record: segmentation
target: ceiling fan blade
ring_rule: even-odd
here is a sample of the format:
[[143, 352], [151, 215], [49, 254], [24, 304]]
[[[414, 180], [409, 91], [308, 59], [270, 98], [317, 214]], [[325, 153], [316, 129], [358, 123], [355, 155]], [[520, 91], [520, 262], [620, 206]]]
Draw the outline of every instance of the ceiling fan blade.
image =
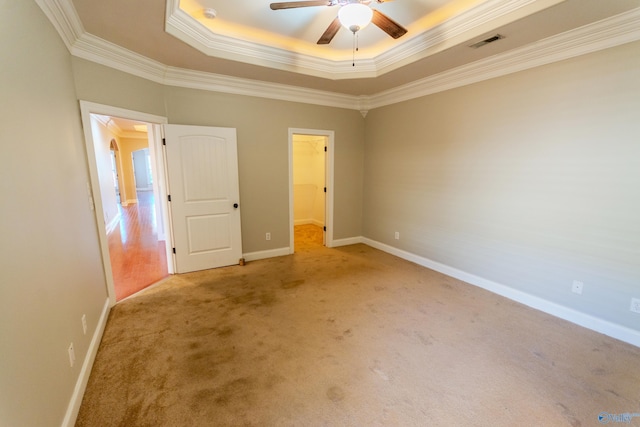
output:
[[341, 26], [341, 24], [337, 16], [328, 27], [317, 42], [317, 44], [329, 44], [334, 37], [337, 33]]
[[407, 33], [406, 29], [383, 13], [375, 9], [373, 9], [372, 23], [377, 26], [393, 38], [396, 39], [402, 36]]
[[279, 10], [284, 9], [305, 7], [320, 6], [332, 6], [332, 0], [308, 0], [306, 1], [297, 1], [287, 2], [271, 3], [269, 7], [273, 10]]

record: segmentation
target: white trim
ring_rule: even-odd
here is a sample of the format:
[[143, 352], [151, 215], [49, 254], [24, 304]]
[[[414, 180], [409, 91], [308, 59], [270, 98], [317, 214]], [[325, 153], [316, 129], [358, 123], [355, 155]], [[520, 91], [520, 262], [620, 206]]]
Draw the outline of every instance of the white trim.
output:
[[494, 30], [496, 28], [538, 12], [560, 3], [565, 0], [516, 0], [510, 1], [490, 0], [481, 3], [443, 22], [402, 44], [383, 53], [376, 58], [376, 63], [380, 70], [378, 76], [452, 47], [461, 40], [468, 41]]
[[85, 32], [76, 42], [71, 50], [72, 55], [161, 84], [172, 86], [273, 99], [295, 102], [303, 102], [318, 105], [361, 110], [360, 97], [319, 90], [305, 88], [283, 84], [272, 83], [168, 66], [154, 60], [145, 57]]
[[625, 13], [594, 23], [500, 54], [465, 65], [376, 94], [368, 98], [368, 110], [428, 95], [533, 68], [635, 41], [640, 40], [640, 7]]
[[404, 40], [381, 54], [376, 54], [376, 47], [361, 50], [357, 69], [353, 68], [352, 52], [347, 49], [332, 51], [333, 59], [326, 58], [325, 50], [308, 42], [296, 40], [296, 51], [265, 44], [261, 41], [248, 41], [218, 33], [207, 28], [180, 8], [180, 0], [168, 0], [165, 12], [165, 31], [208, 56], [217, 57], [250, 64], [325, 78], [334, 79], [375, 78], [409, 63], [419, 60], [451, 47], [454, 39], [464, 36], [468, 39], [476, 37], [498, 25], [504, 25], [559, 3], [565, 0], [487, 0], [427, 30], [410, 32]]
[[86, 354], [70, 401], [62, 423], [62, 427], [74, 427], [90, 375], [101, 340], [105, 329], [110, 308], [110, 301], [108, 297], [104, 303], [103, 308], [91, 341]]
[[640, 331], [631, 329], [558, 304], [499, 283], [474, 275], [458, 269], [400, 249], [364, 237], [363, 242], [372, 247], [414, 263], [487, 290], [512, 300], [586, 328], [634, 345], [640, 348]]
[[294, 197], [293, 162], [293, 139], [294, 135], [312, 135], [325, 137], [327, 141], [327, 150], [325, 158], [325, 177], [324, 175], [326, 189], [325, 202], [325, 223], [320, 226], [326, 227], [324, 245], [329, 248], [333, 246], [333, 225], [334, 221], [333, 217], [334, 205], [334, 170], [335, 132], [331, 130], [324, 130], [297, 128], [288, 128], [288, 155], [289, 177], [289, 212], [290, 254], [294, 254]]
[[323, 227], [324, 223], [323, 222], [316, 219], [309, 218], [307, 219], [302, 219], [294, 220], [294, 225], [304, 225], [311, 224], [316, 226]]
[[333, 247], [337, 247], [344, 246], [352, 245], [362, 243], [364, 242], [364, 238], [362, 236], [358, 236], [356, 237], [346, 238], [342, 239], [338, 239], [333, 241]]
[[115, 229], [119, 222], [121, 218], [121, 215], [119, 211], [106, 226], [105, 229], [107, 235], [108, 235]]
[[70, 51], [75, 43], [85, 32], [83, 25], [71, 0], [35, 0], [38, 5], [43, 11], [58, 32], [66, 46]]
[[[362, 112], [497, 77], [631, 42], [640, 40], [640, 7], [627, 12], [500, 54], [370, 96], [355, 96], [282, 84], [276, 84], [171, 67], [145, 57], [85, 32], [70, 0], [35, 0], [50, 20], [73, 55], [143, 78], [166, 85], [311, 104], [341, 108], [355, 109]], [[381, 55], [381, 60], [386, 63], [395, 59], [391, 53]]]
[[[167, 118], [150, 114], [81, 100], [80, 103], [81, 117], [83, 128], [89, 173], [95, 208], [95, 213], [99, 239], [107, 289], [111, 305], [115, 305], [116, 301], [111, 262], [109, 253], [108, 238], [106, 232], [106, 226], [102, 217], [103, 208], [102, 203], [102, 196], [98, 176], [94, 143], [91, 122], [91, 115], [95, 114], [113, 116], [156, 124], [163, 124], [167, 123]], [[137, 203], [137, 200], [127, 200], [123, 202], [123, 207], [129, 202]], [[165, 230], [168, 226], [169, 222], [165, 221]], [[172, 241], [167, 241], [167, 245], [172, 245]], [[172, 258], [167, 264], [173, 263]]]
[[249, 96], [327, 106], [359, 110], [361, 106], [361, 97], [288, 85], [252, 80], [172, 67], [167, 67], [162, 83], [173, 86], [235, 94]]
[[288, 255], [291, 253], [289, 247], [285, 247], [281, 248], [262, 251], [247, 253], [243, 254], [243, 258], [247, 261], [252, 261], [282, 256]]

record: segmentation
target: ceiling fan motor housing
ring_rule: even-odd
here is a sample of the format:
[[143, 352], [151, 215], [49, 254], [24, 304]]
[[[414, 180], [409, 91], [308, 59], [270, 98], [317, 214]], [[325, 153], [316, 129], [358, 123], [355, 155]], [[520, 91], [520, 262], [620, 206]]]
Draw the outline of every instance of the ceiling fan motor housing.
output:
[[396, 39], [407, 33], [406, 29], [383, 13], [376, 9], [372, 9], [369, 5], [372, 3], [383, 3], [390, 0], [297, 0], [295, 1], [290, 1], [271, 3], [269, 7], [273, 10], [280, 10], [304, 7], [323, 6], [339, 6], [338, 15], [330, 24], [317, 42], [317, 44], [322, 45], [329, 44], [342, 26], [351, 31], [354, 35], [359, 31], [363, 29], [370, 23], [372, 23], [393, 38]]
[[373, 10], [368, 6], [359, 2], [349, 3], [341, 7], [337, 14], [342, 25], [354, 33], [366, 27], [371, 22], [373, 15]]

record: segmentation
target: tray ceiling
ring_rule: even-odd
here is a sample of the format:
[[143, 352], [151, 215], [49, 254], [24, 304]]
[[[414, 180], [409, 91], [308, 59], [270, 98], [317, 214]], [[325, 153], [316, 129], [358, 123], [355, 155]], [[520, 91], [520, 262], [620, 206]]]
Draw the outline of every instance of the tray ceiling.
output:
[[[324, 91], [352, 96], [369, 96], [484, 59], [489, 58], [639, 7], [640, 0], [398, 0], [372, 5], [408, 29], [407, 34], [396, 41], [372, 24], [358, 33], [359, 52], [353, 52], [353, 34], [342, 28], [330, 45], [319, 46], [314, 43], [336, 15], [338, 6], [323, 6], [273, 11], [269, 8], [270, 0], [109, 0], [73, 0], [69, 5], [73, 8], [87, 34], [169, 67]], [[498, 33], [505, 38], [476, 50], [468, 46]], [[211, 20], [204, 18], [204, 8], [215, 8], [218, 17]]]

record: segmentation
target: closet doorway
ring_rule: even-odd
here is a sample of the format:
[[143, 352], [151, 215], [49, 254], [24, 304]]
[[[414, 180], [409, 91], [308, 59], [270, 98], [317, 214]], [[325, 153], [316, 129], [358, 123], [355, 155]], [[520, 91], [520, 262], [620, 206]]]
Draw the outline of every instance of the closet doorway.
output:
[[289, 142], [290, 164], [290, 212], [291, 234], [290, 253], [310, 250], [324, 246], [331, 246], [332, 237], [333, 185], [333, 132], [303, 129], [290, 129]]

